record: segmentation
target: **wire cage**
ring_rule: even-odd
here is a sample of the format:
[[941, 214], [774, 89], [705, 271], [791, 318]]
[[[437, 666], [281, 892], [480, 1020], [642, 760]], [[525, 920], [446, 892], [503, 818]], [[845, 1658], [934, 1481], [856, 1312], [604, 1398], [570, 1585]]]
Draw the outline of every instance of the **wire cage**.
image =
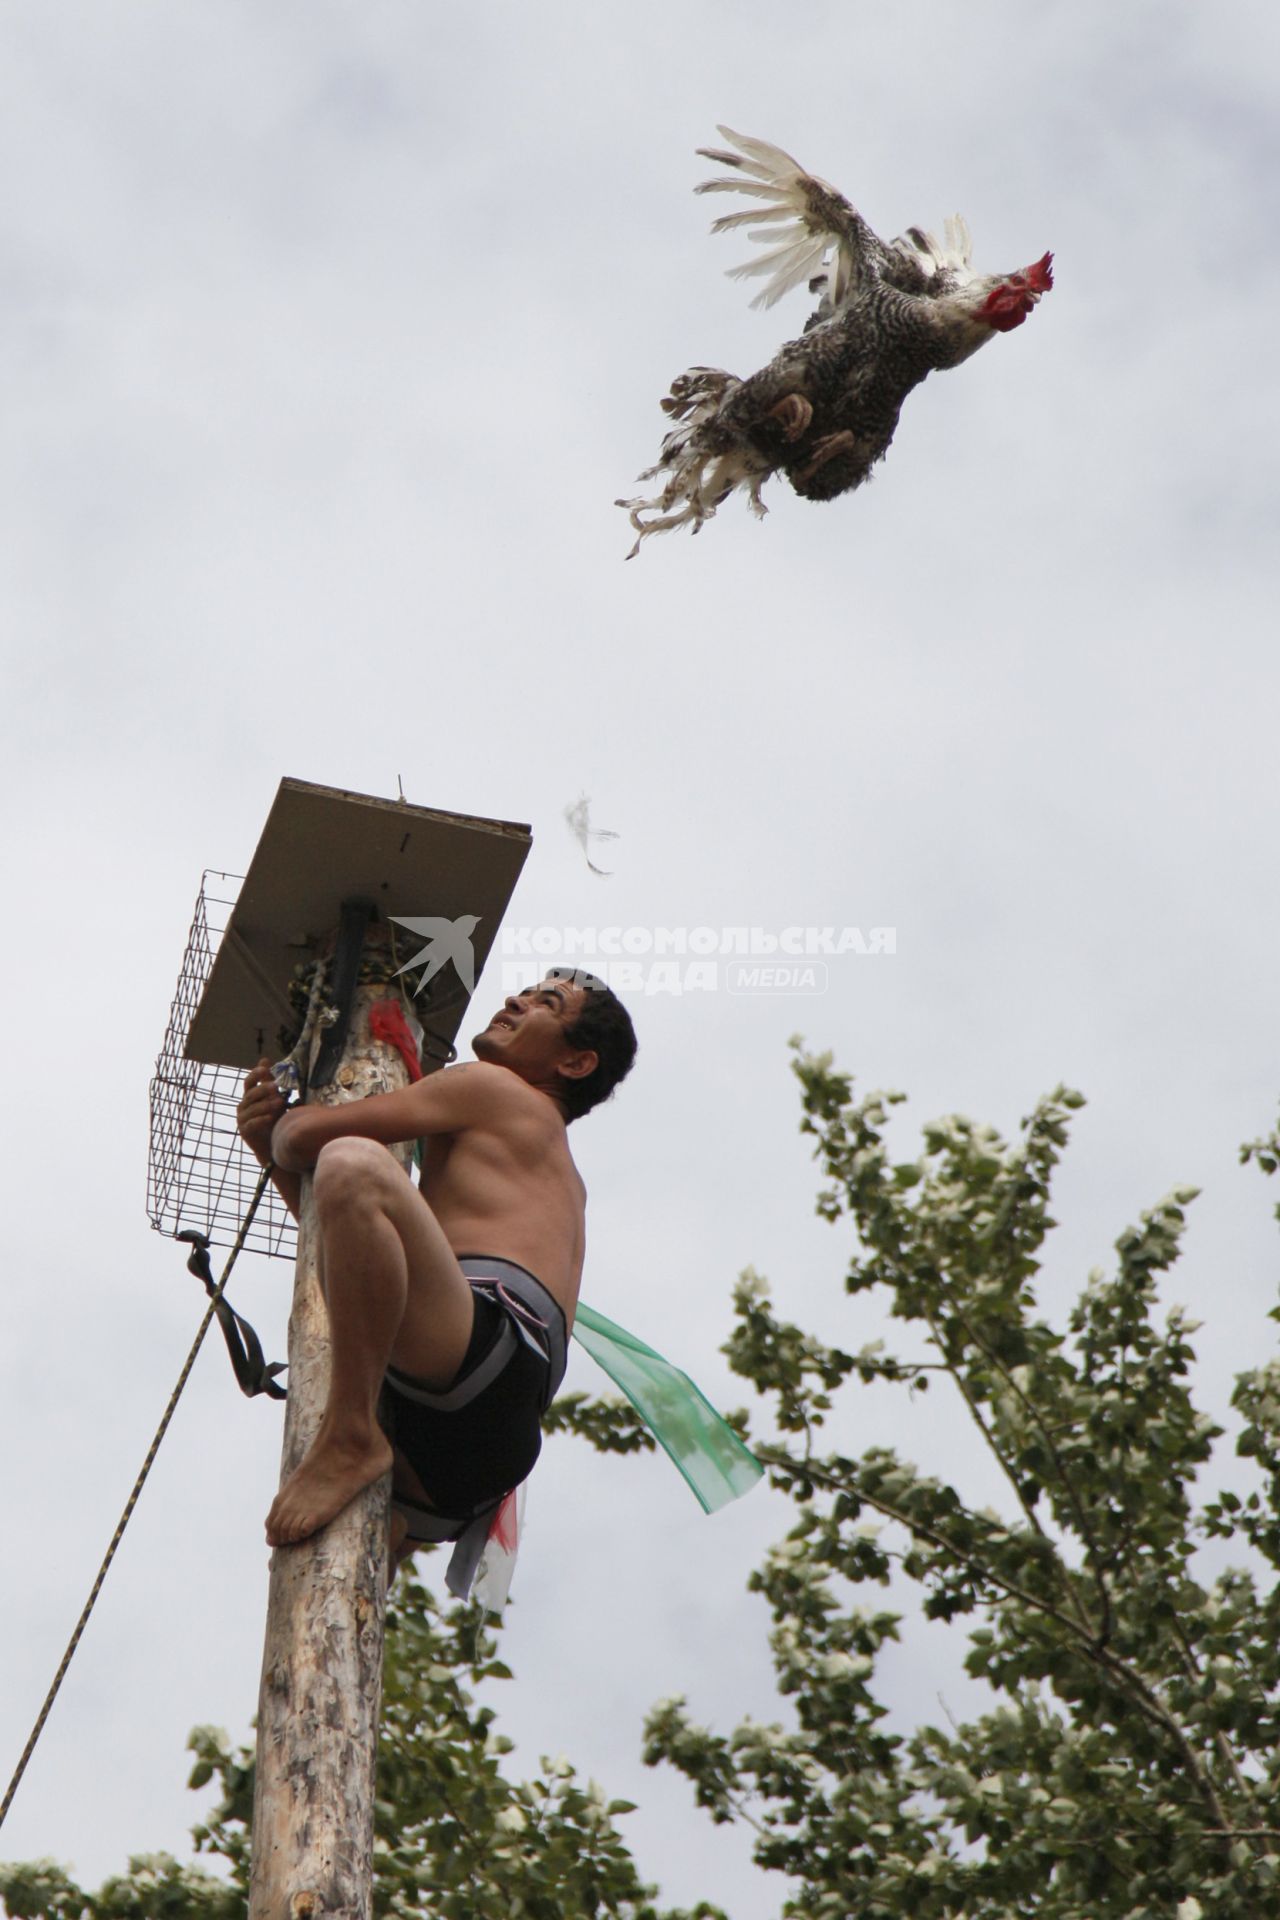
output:
[[[262, 1171], [237, 1132], [235, 1110], [241, 1095], [242, 1069], [191, 1061], [185, 1052], [188, 1033], [236, 899], [242, 876], [206, 869], [203, 875], [172, 1007], [150, 1089], [150, 1133], [146, 1206], [153, 1229], [172, 1236], [186, 1229], [198, 1229], [215, 1246], [233, 1245]], [[268, 1184], [245, 1242], [245, 1250], [293, 1260], [296, 1250], [296, 1224], [273, 1187]]]

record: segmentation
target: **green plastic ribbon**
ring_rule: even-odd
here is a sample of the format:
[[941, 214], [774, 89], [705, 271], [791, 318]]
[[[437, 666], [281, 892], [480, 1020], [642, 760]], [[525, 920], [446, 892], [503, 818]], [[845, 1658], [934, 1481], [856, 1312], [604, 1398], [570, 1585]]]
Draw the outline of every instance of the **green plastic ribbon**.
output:
[[762, 1465], [686, 1374], [633, 1335], [592, 1308], [578, 1303], [572, 1334], [622, 1391], [674, 1463], [708, 1514], [748, 1492], [764, 1474]]

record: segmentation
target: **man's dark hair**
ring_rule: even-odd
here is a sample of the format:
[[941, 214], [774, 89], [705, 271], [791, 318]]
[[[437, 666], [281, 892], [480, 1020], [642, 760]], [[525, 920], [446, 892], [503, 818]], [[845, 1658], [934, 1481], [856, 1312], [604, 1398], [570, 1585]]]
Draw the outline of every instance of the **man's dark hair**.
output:
[[572, 1046], [597, 1052], [599, 1062], [590, 1075], [580, 1079], [564, 1078], [559, 1090], [571, 1120], [581, 1117], [608, 1097], [631, 1069], [638, 1047], [632, 1020], [623, 1004], [606, 984], [584, 969], [549, 968], [548, 977], [565, 981], [586, 990], [581, 1010], [573, 1025], [564, 1029], [565, 1037]]

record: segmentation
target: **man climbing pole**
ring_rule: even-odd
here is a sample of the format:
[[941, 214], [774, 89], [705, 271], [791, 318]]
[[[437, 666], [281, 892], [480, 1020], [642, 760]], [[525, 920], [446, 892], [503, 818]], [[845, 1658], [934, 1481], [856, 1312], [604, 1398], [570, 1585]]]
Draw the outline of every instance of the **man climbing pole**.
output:
[[[286, 1547], [318, 1531], [389, 1467], [393, 1467], [393, 1555], [423, 1541], [461, 1540], [449, 1584], [465, 1593], [490, 1524], [505, 1496], [529, 1474], [541, 1446], [540, 1419], [562, 1380], [584, 1258], [586, 1193], [568, 1147], [566, 1127], [608, 1096], [634, 1063], [636, 1040], [630, 1017], [613, 992], [590, 975], [565, 970], [508, 999], [472, 1044], [477, 1063], [443, 1069], [404, 1089], [334, 1106], [286, 1107], [265, 1058], [249, 1073], [237, 1115], [240, 1133], [297, 1216], [303, 1171], [313, 1169], [321, 1275], [331, 1332], [331, 1376], [327, 1404], [312, 1446], [276, 1497], [265, 1523], [269, 1544]], [[388, 1149], [420, 1138], [425, 1146], [420, 1192]], [[376, 1407], [385, 1389], [394, 1427], [394, 1449], [379, 1425]]]

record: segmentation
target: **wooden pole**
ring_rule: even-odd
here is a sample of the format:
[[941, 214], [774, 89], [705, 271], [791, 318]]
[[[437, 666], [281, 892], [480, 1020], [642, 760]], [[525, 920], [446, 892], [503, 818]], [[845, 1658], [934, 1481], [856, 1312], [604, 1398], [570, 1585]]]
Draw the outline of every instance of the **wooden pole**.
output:
[[[387, 1572], [389, 1473], [359, 1496], [317, 1536], [273, 1553], [258, 1723], [249, 1920], [371, 1920], [374, 1776], [380, 1703]], [[294, 1470], [316, 1432], [328, 1391], [329, 1327], [318, 1279], [314, 1202], [310, 1175], [305, 1176], [288, 1350], [289, 1366], [281, 1482]], [[311, 1096], [330, 1104], [404, 1086], [409, 1078], [398, 1053], [369, 1037], [369, 1008], [387, 989], [357, 987], [346, 1044], [333, 1084]]]

